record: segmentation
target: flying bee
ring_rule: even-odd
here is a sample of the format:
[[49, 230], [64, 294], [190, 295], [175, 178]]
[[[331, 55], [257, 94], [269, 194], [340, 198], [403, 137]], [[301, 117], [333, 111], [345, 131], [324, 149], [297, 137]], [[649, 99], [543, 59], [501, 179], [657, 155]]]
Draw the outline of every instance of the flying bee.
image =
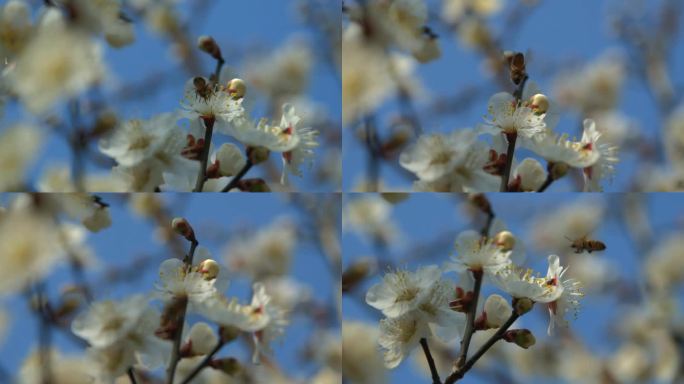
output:
[[586, 252], [590, 253], [594, 251], [602, 251], [606, 249], [606, 244], [598, 240], [589, 239], [587, 235], [586, 235], [577, 239], [573, 240], [567, 237], [566, 237], [571, 243], [570, 247], [574, 249], [576, 254]]
[[504, 57], [509, 67], [511, 81], [518, 86], [527, 76], [526, 69], [526, 64], [525, 55], [520, 52], [504, 51]]
[[213, 94], [213, 87], [211, 83], [207, 82], [204, 78], [200, 77], [195, 77], [193, 80], [193, 84], [195, 88], [196, 94], [200, 97], [206, 100]]

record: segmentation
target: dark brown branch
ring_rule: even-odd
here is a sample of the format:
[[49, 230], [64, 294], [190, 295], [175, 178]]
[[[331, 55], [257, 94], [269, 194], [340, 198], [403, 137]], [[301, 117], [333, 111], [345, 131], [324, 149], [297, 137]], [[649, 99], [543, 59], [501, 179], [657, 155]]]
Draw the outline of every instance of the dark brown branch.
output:
[[441, 380], [438, 373], [436, 366], [428, 344], [427, 339], [421, 337], [420, 342], [424, 353], [429, 366], [433, 382], [433, 384], [441, 384]]
[[199, 374], [202, 370], [208, 366], [215, 355], [224, 345], [224, 341], [219, 341], [212, 351], [207, 355], [205, 357], [193, 370], [180, 384], [189, 384], [193, 378]]
[[246, 162], [244, 167], [232, 178], [228, 185], [227, 185], [223, 188], [221, 192], [228, 192], [233, 189], [236, 188], [241, 179], [246, 175], [251, 168], [252, 168], [253, 164], [249, 158], [248, 158]]
[[475, 331], [475, 321], [478, 301], [480, 293], [483, 277], [483, 271], [472, 271], [475, 282], [474, 281], [473, 298], [469, 306], [466, 321], [466, 327], [461, 344], [461, 350], [458, 358], [456, 362], [456, 366], [459, 367], [463, 366], [467, 358], [468, 351], [472, 336]]

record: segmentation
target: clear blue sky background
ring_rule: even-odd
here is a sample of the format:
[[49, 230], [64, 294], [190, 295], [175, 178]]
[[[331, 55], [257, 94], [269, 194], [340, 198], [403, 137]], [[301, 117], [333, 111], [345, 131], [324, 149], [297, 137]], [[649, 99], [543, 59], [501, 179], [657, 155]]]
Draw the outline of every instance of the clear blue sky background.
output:
[[[415, 270], [418, 266], [431, 264], [442, 265], [453, 253], [453, 240], [461, 230], [473, 228], [460, 209], [462, 202], [458, 197], [445, 194], [422, 194], [412, 194], [408, 200], [396, 205], [391, 218], [400, 228], [400, 243], [391, 248], [389, 254], [392, 260], [401, 267]], [[558, 194], [540, 195], [518, 194], [514, 195], [488, 194], [496, 214], [516, 236], [520, 236], [527, 249], [527, 266], [544, 273], [547, 267], [546, 254], [535, 251], [530, 240], [530, 220], [533, 216], [550, 212], [564, 205], [589, 197], [578, 194]], [[587, 294], [581, 304], [582, 309], [577, 320], [569, 322], [573, 333], [588, 344], [591, 351], [604, 355], [618, 347], [617, 340], [608, 336], [608, 331], [616, 325], [612, 321], [619, 306], [614, 297], [598, 297]], [[610, 260], [617, 268], [616, 273], [630, 281], [637, 277], [640, 266], [636, 261], [638, 256], [631, 242], [626, 238], [623, 226], [615, 218], [604, 220], [593, 236], [605, 242], [608, 248], [600, 257]], [[664, 237], [684, 229], [684, 196], [672, 194], [649, 194], [647, 200], [648, 212], [654, 232]], [[354, 233], [345, 231], [342, 238], [345, 255], [343, 267], [360, 258], [374, 255], [373, 249], [368, 241]], [[358, 320], [376, 324], [381, 318], [379, 312], [357, 300], [345, 295], [343, 301], [344, 320]], [[402, 362], [399, 367], [391, 371], [389, 378], [391, 383], [429, 383], [429, 377], [417, 369], [413, 358]], [[532, 330], [539, 342], [547, 340], [548, 314], [536, 311], [520, 320], [521, 325]], [[413, 246], [430, 243], [446, 235], [449, 241], [440, 251], [430, 257], [406, 254]], [[619, 196], [609, 196], [594, 194], [589, 198], [600, 199], [605, 203], [609, 217], [619, 216], [615, 205]], [[363, 298], [369, 286], [381, 280], [378, 275], [359, 288], [357, 294]], [[467, 378], [466, 383], [484, 384], [490, 382], [474, 374]], [[361, 195], [354, 194], [345, 196], [345, 203]], [[455, 274], [447, 274], [447, 278], [457, 282]], [[405, 256], [411, 256], [412, 260], [403, 262]], [[459, 351], [455, 342], [453, 351]], [[540, 383], [549, 383], [558, 381], [540, 381]], [[484, 292], [492, 292], [490, 287]], [[521, 349], [518, 353], [526, 353]]]
[[[341, 101], [339, 81], [325, 62], [316, 42], [316, 35], [302, 21], [296, 8], [298, 1], [267, 0], [247, 1], [225, 1], [213, 0], [204, 18], [189, 23], [190, 36], [193, 41], [200, 35], [212, 35], [223, 50], [227, 66], [237, 71], [243, 69], [242, 60], [246, 53], [271, 53], [295, 36], [304, 37], [313, 47], [315, 61], [305, 95], [325, 110], [332, 121], [340, 121]], [[136, 20], [136, 40], [133, 44], [118, 50], [106, 47], [105, 58], [114, 77], [119, 83], [131, 84], [144, 79], [150, 74], [157, 71], [173, 74], [164, 77], [159, 92], [144, 98], [118, 104], [113, 106], [123, 119], [141, 118], [146, 119], [156, 114], [172, 111], [179, 108], [186, 80], [198, 75], [206, 76], [213, 72], [215, 63], [208, 55], [200, 54], [205, 73], [189, 74], [179, 69], [179, 62], [170, 56], [168, 40], [150, 32], [141, 20]], [[44, 151], [34, 169], [39, 170], [57, 160], [69, 165], [69, 148], [61, 137], [52, 137], [44, 147]], [[245, 104], [251, 106], [253, 118], [266, 117], [265, 97], [252, 88], [247, 95]], [[303, 180], [293, 176], [292, 183], [302, 189], [319, 191], [334, 190], [330, 185], [318, 185], [311, 174], [305, 170]], [[25, 114], [10, 106], [6, 112], [6, 117], [0, 121], [0, 130]], [[179, 2], [178, 8], [183, 20], [187, 19], [189, 2]], [[257, 177], [262, 173], [259, 167], [250, 172], [249, 177]], [[326, 154], [322, 146], [316, 155], [319, 162]], [[274, 155], [274, 159], [280, 168], [280, 160]], [[336, 10], [340, 8], [331, 3], [330, 7]], [[90, 166], [90, 170], [103, 170]], [[7, 0], [0, 0], [1, 5]], [[223, 142], [219, 136], [218, 143]]]
[[[221, 261], [221, 251], [228, 240], [225, 236], [239, 230], [254, 229], [267, 226], [275, 219], [282, 216], [288, 216], [298, 221], [302, 218], [301, 210], [291, 205], [278, 195], [235, 195], [206, 194], [200, 195], [170, 194], [164, 197], [171, 203], [171, 215], [184, 216], [191, 222], [202, 245], [206, 246], [216, 260]], [[166, 258], [173, 257], [154, 237], [154, 226], [149, 222], [133, 214], [120, 196], [103, 194], [103, 199], [111, 205], [112, 226], [102, 232], [89, 235], [87, 243], [93, 248], [102, 267], [130, 265], [132, 258], [143, 255], [157, 255], [159, 263], [144, 270], [130, 283], [97, 289], [96, 300], [121, 299], [131, 294], [152, 292], [157, 278], [158, 264]], [[0, 364], [14, 373], [37, 342], [38, 325], [22, 297], [1, 298], [0, 301], [11, 321], [5, 340], [0, 343]], [[335, 287], [329, 271], [317, 249], [309, 242], [299, 241], [293, 251], [293, 261], [290, 276], [308, 287], [315, 301], [319, 303], [329, 303]], [[295, 316], [282, 341], [274, 344], [275, 360], [281, 368], [290, 374], [310, 376], [315, 370], [315, 364], [304, 362], [300, 353], [316, 324], [302, 316]], [[249, 302], [251, 298], [251, 281], [243, 277], [233, 277], [226, 294], [240, 298], [240, 302]], [[68, 268], [64, 266], [57, 269], [49, 282], [49, 291], [55, 293], [64, 284], [71, 281]], [[60, 333], [55, 333], [55, 344], [62, 351], [68, 353], [78, 353], [82, 350]], [[249, 362], [250, 356], [243, 346], [228, 346], [223, 352], [224, 356], [239, 356], [242, 361]], [[98, 277], [102, 276], [103, 270], [89, 272], [87, 278], [94, 287], [98, 287]], [[0, 205], [6, 206], [11, 194], [0, 195]], [[195, 316], [192, 321], [200, 319]]]
[[[609, 47], [620, 47], [620, 42], [611, 35], [608, 20], [611, 10], [622, 1], [598, 0], [539, 1], [539, 4], [525, 20], [514, 40], [504, 38], [503, 45], [505, 49], [524, 52], [530, 51], [533, 56], [528, 66], [528, 72], [544, 93], [551, 94], [554, 76], [542, 76], [540, 70], [544, 65], [566, 59], [581, 63], [589, 62], [598, 57]], [[463, 87], [489, 85], [489, 91], [477, 97], [471, 108], [458, 115], [447, 115], [435, 116], [425, 104], [417, 104], [417, 111], [425, 132], [450, 132], [457, 128], [473, 127], [482, 122], [482, 118], [487, 112], [487, 102], [490, 96], [502, 90], [483, 74], [481, 56], [464, 46], [435, 22], [428, 22], [441, 37], [442, 57], [432, 62], [418, 66], [416, 76], [421, 80], [430, 96], [456, 95]], [[617, 109], [637, 122], [646, 137], [657, 138], [661, 123], [656, 106], [640, 80], [634, 76], [628, 77]], [[366, 165], [365, 147], [352, 133], [350, 129], [344, 128], [344, 190], [349, 190], [359, 182], [365, 174]], [[622, 151], [620, 155], [621, 161], [616, 168], [616, 176], [612, 185], [606, 184], [605, 191], [626, 191], [636, 167], [635, 155]], [[680, 28], [678, 41], [672, 54], [673, 60], [670, 68], [675, 88], [680, 96], [684, 87], [684, 71], [678, 70], [684, 66], [684, 32]], [[412, 180], [396, 171], [397, 167], [382, 166], [382, 177], [389, 190], [409, 190]], [[571, 137], [577, 135], [580, 120], [579, 116], [563, 113], [556, 131], [570, 133]], [[396, 116], [398, 109], [393, 99], [379, 111], [380, 127], [386, 127], [390, 116]], [[518, 1], [507, 0], [503, 11], [491, 19], [489, 25], [496, 31], [501, 29], [503, 18]], [[576, 187], [568, 179], [550, 187], [550, 191], [574, 191]], [[649, 0], [643, 4], [654, 11], [659, 9], [660, 0]], [[427, 1], [434, 6], [442, 1]], [[442, 9], [436, 5], [435, 10]]]

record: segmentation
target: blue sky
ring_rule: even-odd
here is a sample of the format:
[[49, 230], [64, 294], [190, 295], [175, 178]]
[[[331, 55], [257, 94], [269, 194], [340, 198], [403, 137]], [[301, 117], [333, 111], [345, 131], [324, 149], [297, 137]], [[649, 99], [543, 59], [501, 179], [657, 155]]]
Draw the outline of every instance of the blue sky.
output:
[[[391, 220], [396, 223], [400, 232], [398, 244], [393, 244], [389, 251], [390, 258], [399, 266], [414, 270], [419, 266], [432, 264], [441, 265], [453, 254], [453, 242], [457, 233], [463, 230], [472, 228], [460, 207], [463, 202], [459, 195], [418, 193], [412, 195], [409, 199], [395, 206]], [[530, 240], [530, 218], [582, 199], [597, 199], [603, 202], [611, 216], [619, 212], [616, 203], [623, 195], [589, 195], [559, 193], [541, 195], [519, 194], [488, 194], [495, 213], [516, 236], [520, 236], [527, 250], [526, 266], [542, 272], [546, 271], [548, 254], [535, 251]], [[587, 294], [582, 302], [580, 316], [569, 324], [573, 333], [587, 343], [591, 351], [604, 355], [615, 349], [619, 340], [610, 337], [608, 330], [616, 325], [612, 322], [621, 307], [614, 297], [600, 296]], [[604, 220], [592, 236], [604, 241], [608, 249], [599, 256], [615, 264], [617, 274], [632, 282], [640, 274], [641, 266], [636, 260], [639, 256], [625, 234], [622, 224], [614, 218]], [[659, 237], [682, 231], [684, 224], [684, 197], [673, 194], [649, 194], [646, 198], [646, 205], [651, 224]], [[345, 256], [343, 266], [347, 266], [359, 258], [374, 255], [373, 250], [368, 241], [354, 233], [344, 231], [342, 238]], [[344, 320], [358, 320], [374, 324], [380, 319], [381, 313], [362, 303], [345, 295], [343, 302]], [[388, 382], [397, 383], [428, 382], [429, 377], [417, 370], [414, 362], [410, 359], [401, 363], [399, 367], [391, 371]], [[520, 320], [520, 324], [532, 330], [538, 341], [547, 340], [548, 314], [536, 310]], [[430, 244], [446, 237], [447, 242], [431, 256], [414, 255], [407, 252], [419, 244]], [[381, 280], [377, 275], [355, 292], [363, 298], [367, 288]], [[464, 383], [488, 383], [482, 377], [471, 375]], [[360, 194], [345, 195], [345, 202], [358, 198]], [[457, 282], [455, 274], [447, 274], [447, 278]], [[490, 285], [484, 292], [493, 292]], [[459, 351], [455, 342], [453, 351]], [[407, 256], [413, 258], [408, 261], [403, 258]], [[572, 277], [571, 269], [568, 276]]]
[[[550, 94], [554, 76], [542, 75], [542, 68], [566, 59], [572, 62], [586, 63], [600, 56], [602, 52], [611, 47], [620, 48], [620, 42], [611, 34], [608, 21], [611, 11], [623, 2], [606, 0], [574, 0], [570, 1], [542, 1], [524, 21], [514, 40], [504, 38], [503, 47], [508, 50], [533, 53], [527, 69], [531, 79], [536, 82], [544, 93]], [[477, 96], [471, 108], [458, 115], [435, 115], [424, 103], [415, 105], [425, 132], [450, 132], [454, 129], [477, 126], [487, 112], [487, 101], [490, 96], [502, 90], [483, 74], [481, 56], [460, 44], [454, 37], [435, 22], [428, 22], [441, 37], [442, 57], [427, 64], [419, 64], [416, 74], [430, 95], [436, 97], [456, 94], [465, 87], [489, 85], [489, 90]], [[658, 138], [661, 124], [657, 108], [641, 82], [634, 76], [628, 76], [618, 109], [638, 123], [644, 135], [650, 138]], [[344, 162], [343, 166], [345, 190], [349, 190], [359, 182], [365, 174], [366, 164], [365, 148], [347, 126], [344, 130]], [[620, 153], [621, 162], [617, 165], [615, 179], [612, 184], [606, 184], [606, 191], [627, 191], [636, 167], [635, 155], [624, 151]], [[670, 69], [675, 87], [681, 95], [684, 84], [684, 72], [678, 69], [684, 67], [684, 46], [682, 37], [684, 33], [681, 28], [672, 55]], [[403, 174], [396, 172], [397, 167], [382, 166], [382, 178], [388, 188], [407, 190], [412, 182]], [[576, 137], [581, 119], [572, 113], [563, 113], [556, 131], [569, 133]], [[379, 110], [380, 121], [387, 125], [391, 115], [395, 116], [398, 110], [396, 104], [391, 101]], [[501, 28], [503, 18], [517, 1], [503, 1], [507, 6], [504, 11], [491, 19], [488, 25], [496, 31]], [[549, 189], [556, 192], [573, 191], [577, 188], [568, 179], [556, 183]], [[644, 2], [653, 11], [660, 9], [656, 5], [662, 0]], [[442, 4], [438, 1], [427, 1], [430, 5]]]
[[[189, 23], [190, 37], [193, 41], [201, 35], [212, 35], [223, 50], [227, 66], [240, 71], [245, 53], [253, 54], [259, 52], [268, 54], [296, 36], [302, 37], [312, 44], [315, 60], [305, 95], [323, 108], [331, 120], [337, 122], [341, 113], [341, 101], [339, 81], [321, 56], [324, 52], [316, 51], [316, 35], [303, 22], [296, 8], [298, 1], [260, 0], [256, 1], [212, 1], [207, 14]], [[116, 83], [133, 84], [147, 78], [152, 72], [161, 72], [167, 75], [162, 77], [159, 91], [141, 98], [115, 103], [114, 109], [124, 119], [141, 118], [146, 119], [158, 113], [169, 112], [179, 108], [186, 80], [198, 75], [210, 75], [216, 63], [207, 55], [200, 55], [205, 73], [189, 74], [179, 69], [179, 62], [171, 56], [167, 40], [153, 33], [139, 20], [135, 23], [136, 40], [133, 44], [118, 50], [106, 47], [105, 55], [106, 61]], [[69, 149], [63, 138], [53, 136], [46, 144], [32, 174], [34, 176], [46, 166], [57, 161], [69, 164]], [[252, 114], [255, 119], [267, 115], [264, 95], [251, 88], [247, 94], [245, 104], [252, 107]], [[292, 178], [292, 184], [314, 191], [332, 191], [334, 186], [316, 184], [310, 172], [305, 172], [304, 179]], [[15, 105], [8, 108], [5, 118], [0, 121], [0, 130], [25, 115]], [[179, 13], [187, 18], [189, 4], [179, 4]], [[248, 177], [258, 177], [262, 171], [257, 167], [249, 173]], [[319, 161], [325, 156], [324, 146], [316, 153]], [[91, 165], [90, 170], [103, 170]], [[1, 0], [0, 6], [7, 1]], [[111, 91], [104, 96], [111, 96]], [[219, 143], [224, 141], [217, 137]]]
[[[197, 195], [170, 194], [164, 196], [173, 215], [186, 217], [193, 226], [202, 245], [206, 246], [215, 259], [221, 261], [221, 251], [227, 242], [224, 234], [247, 229], [256, 229], [266, 226], [278, 217], [289, 216], [298, 222], [302, 217], [301, 210], [291, 205], [279, 195], [227, 195], [213, 194]], [[140, 272], [131, 282], [98, 289], [96, 299], [120, 299], [134, 293], [151, 293], [156, 280], [158, 264], [166, 258], [173, 257], [154, 237], [154, 227], [147, 221], [133, 214], [120, 195], [103, 194], [103, 199], [111, 205], [112, 226], [102, 232], [89, 235], [87, 243], [93, 248], [102, 267], [130, 265], [135, 257], [146, 255], [157, 256], [159, 262]], [[22, 297], [11, 297], [1, 299], [6, 313], [10, 315], [11, 325], [4, 340], [0, 345], [0, 365], [14, 372], [37, 341], [37, 324]], [[290, 276], [308, 287], [317, 303], [329, 303], [336, 286], [327, 267], [317, 249], [309, 242], [299, 241], [293, 252], [293, 261]], [[275, 357], [280, 367], [290, 374], [309, 375], [313, 373], [315, 365], [302, 360], [300, 353], [315, 324], [302, 316], [295, 316], [282, 341], [274, 343]], [[227, 294], [239, 298], [243, 302], [251, 301], [251, 282], [242, 277], [232, 278]], [[49, 291], [56, 292], [66, 283], [71, 282], [67, 267], [60, 267], [49, 280]], [[82, 350], [59, 333], [55, 333], [55, 344], [61, 350], [68, 353], [78, 353]], [[241, 357], [242, 361], [249, 362], [249, 354], [242, 348], [230, 345], [223, 354]], [[103, 270], [88, 272], [87, 278], [95, 288]], [[11, 196], [3, 194], [0, 198], [1, 205], [5, 206]]]

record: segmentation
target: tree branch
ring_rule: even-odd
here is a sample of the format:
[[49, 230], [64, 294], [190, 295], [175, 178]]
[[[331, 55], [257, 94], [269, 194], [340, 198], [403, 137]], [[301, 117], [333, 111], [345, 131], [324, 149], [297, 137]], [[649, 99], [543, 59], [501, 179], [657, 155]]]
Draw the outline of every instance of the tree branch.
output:
[[241, 179], [248, 173], [248, 171], [252, 168], [253, 164], [249, 158], [248, 157], [244, 167], [238, 172], [238, 174], [233, 177], [229, 183], [229, 184], [224, 187], [221, 192], [228, 192], [236, 187]]
[[203, 119], [202, 120], [205, 127], [204, 143], [204, 147], [200, 156], [200, 168], [195, 187], [192, 192], [201, 192], [203, 188], [204, 184], [207, 179], [207, 166], [211, 144], [215, 119]]
[[441, 384], [441, 380], [440, 378], [432, 355], [426, 338], [421, 338], [420, 343], [422, 347], [424, 353], [429, 366], [430, 370], [432, 376], [433, 384]]
[[463, 366], [467, 358], [468, 351], [472, 336], [475, 330], [475, 321], [478, 301], [480, 293], [483, 277], [483, 271], [471, 271], [475, 280], [473, 294], [473, 299], [467, 314], [466, 327], [462, 341], [460, 354], [455, 365], [459, 367]]
[[222, 341], [219, 341], [212, 351], [207, 355], [205, 357], [193, 370], [180, 384], [189, 384], [194, 377], [198, 375], [201, 371], [209, 365], [214, 355], [219, 352], [219, 350], [226, 344]]

